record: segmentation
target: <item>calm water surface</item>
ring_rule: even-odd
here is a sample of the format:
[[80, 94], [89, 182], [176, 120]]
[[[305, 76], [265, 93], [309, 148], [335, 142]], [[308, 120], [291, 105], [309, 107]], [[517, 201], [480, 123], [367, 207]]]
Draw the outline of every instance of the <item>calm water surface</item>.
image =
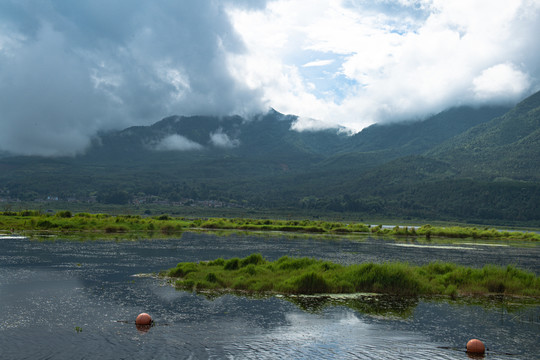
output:
[[[185, 233], [179, 239], [123, 241], [105, 240], [79, 241], [57, 239], [44, 241], [0, 238], [0, 346], [2, 359], [131, 359], [136, 357], [162, 359], [390, 359], [466, 359], [465, 344], [470, 338], [481, 338], [489, 348], [486, 359], [540, 359], [540, 306], [508, 311], [512, 304], [495, 302], [492, 306], [464, 305], [443, 301], [413, 301], [417, 305], [410, 308], [408, 317], [368, 315], [345, 306], [316, 307], [309, 312], [282, 298], [251, 299], [229, 295], [210, 300], [202, 296], [176, 290], [158, 279], [133, 275], [154, 272], [175, 266], [178, 262], [247, 256], [258, 251], [271, 261], [284, 255], [317, 257], [346, 264], [367, 261], [379, 262], [397, 260], [419, 264], [437, 260], [450, 261], [472, 266], [481, 266], [486, 263], [514, 264], [540, 274], [540, 251], [538, 246], [526, 248], [491, 246], [479, 244], [432, 245], [366, 238], [362, 240], [245, 235], [222, 236], [200, 233]], [[137, 330], [133, 320], [141, 312], [149, 312], [157, 324], [147, 331]]]

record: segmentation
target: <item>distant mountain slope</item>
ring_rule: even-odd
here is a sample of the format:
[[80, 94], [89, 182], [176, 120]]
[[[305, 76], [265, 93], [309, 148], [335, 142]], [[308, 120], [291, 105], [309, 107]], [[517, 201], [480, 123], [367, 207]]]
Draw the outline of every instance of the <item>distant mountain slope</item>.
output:
[[116, 159], [122, 162], [126, 158], [132, 158], [136, 155], [141, 159], [160, 161], [167, 158], [173, 158], [179, 160], [189, 158], [221, 159], [225, 156], [236, 158], [240, 161], [251, 159], [271, 163], [283, 163], [289, 166], [310, 163], [322, 159], [340, 147], [347, 136], [337, 128], [316, 132], [298, 132], [290, 129], [297, 116], [284, 115], [272, 110], [266, 114], [247, 119], [236, 116], [221, 117], [201, 116], [182, 117], [173, 115], [150, 126], [133, 127], [120, 131], [101, 134], [92, 147], [83, 158], [95, 161]]
[[448, 161], [454, 166], [470, 176], [486, 176], [492, 178], [504, 178], [520, 180], [540, 180], [540, 91], [519, 103], [517, 106], [502, 116], [472, 128], [460, 135], [448, 140], [432, 150], [427, 152], [427, 156]]
[[401, 155], [419, 154], [477, 125], [491, 120], [506, 113], [511, 108], [502, 106], [491, 106], [478, 108], [466, 107], [459, 107], [450, 109], [420, 121], [413, 121], [400, 123], [380, 124], [373, 125], [353, 136], [351, 140], [354, 145], [354, 149], [361, 152], [394, 149], [399, 149]]
[[401, 123], [375, 124], [350, 137], [344, 142], [336, 155], [329, 154], [328, 158], [321, 164], [325, 167], [331, 168], [338, 172], [340, 168], [351, 168], [353, 164], [357, 166], [356, 173], [363, 172], [367, 169], [404, 156], [420, 155], [459, 134], [475, 126], [487, 122], [511, 109], [505, 106], [488, 106], [479, 108], [465, 107], [453, 108], [420, 121], [412, 121]]
[[[95, 159], [101, 157], [108, 159], [130, 157], [136, 154], [143, 157], [155, 155], [160, 149], [162, 157], [164, 150], [175, 151], [177, 157], [187, 152], [187, 156], [193, 156], [186, 150], [199, 150], [208, 155], [215, 153], [268, 160], [272, 158], [289, 159], [306, 156], [313, 160], [330, 158], [335, 155], [342, 157], [347, 153], [366, 153], [381, 152], [380, 161], [410, 154], [419, 154], [452, 137], [480, 123], [486, 122], [508, 110], [504, 107], [488, 107], [476, 109], [467, 107], [462, 107], [449, 110], [422, 121], [371, 126], [350, 137], [340, 128], [300, 132], [290, 129], [298, 117], [290, 115], [284, 115], [272, 110], [266, 114], [247, 119], [236, 116], [221, 117], [199, 116], [184, 117], [172, 116], [157, 122], [150, 126], [138, 126], [119, 131], [102, 134], [85, 156]], [[165, 139], [184, 143], [185, 147], [175, 147], [173, 142], [163, 145]]]
[[350, 137], [341, 128], [299, 132], [291, 129], [298, 117], [272, 111], [247, 119], [237, 116], [170, 116], [150, 126], [140, 126], [98, 134], [86, 154], [73, 157], [49, 158], [1, 155], [0, 160], [0, 195], [23, 200], [44, 199], [51, 195], [65, 199], [96, 199], [100, 202], [144, 201], [149, 198], [165, 201], [217, 200], [254, 208], [305, 209], [319, 213], [327, 211], [351, 211], [364, 216], [511, 222], [515, 221], [540, 222], [540, 129], [540, 92], [525, 100], [509, 111], [505, 107], [461, 108], [451, 109], [421, 121], [371, 126]]

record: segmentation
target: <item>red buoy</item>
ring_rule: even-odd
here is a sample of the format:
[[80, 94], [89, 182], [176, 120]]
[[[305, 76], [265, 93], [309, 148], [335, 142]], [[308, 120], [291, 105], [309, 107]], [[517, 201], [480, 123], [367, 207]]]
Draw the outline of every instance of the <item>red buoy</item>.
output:
[[481, 341], [477, 339], [472, 339], [468, 341], [467, 346], [467, 352], [475, 354], [484, 354], [485, 352], [485, 347], [482, 341]]
[[146, 313], [142, 313], [137, 316], [136, 321], [135, 320], [136, 325], [151, 325], [152, 323], [152, 319], [150, 315]]

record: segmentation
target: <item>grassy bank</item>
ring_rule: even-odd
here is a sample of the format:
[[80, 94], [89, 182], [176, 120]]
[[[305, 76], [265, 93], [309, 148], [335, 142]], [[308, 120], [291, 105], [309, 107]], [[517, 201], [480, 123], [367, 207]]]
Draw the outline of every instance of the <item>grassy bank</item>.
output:
[[174, 268], [162, 273], [162, 275], [178, 279], [174, 282], [178, 288], [189, 290], [239, 291], [253, 293], [302, 294], [337, 294], [367, 292], [403, 295], [445, 295], [452, 296], [472, 294], [484, 294], [497, 293], [501, 294], [540, 297], [540, 278], [534, 274], [511, 266], [501, 267], [487, 265], [479, 270], [450, 263], [432, 263], [422, 266], [414, 266], [403, 263], [393, 263], [377, 264], [369, 263], [345, 266], [325, 261], [307, 258], [295, 258], [283, 257], [271, 263], [258, 254], [253, 254], [245, 258], [219, 259], [207, 262], [191, 263], [180, 263]]
[[162, 203], [129, 204], [121, 205], [97, 203], [61, 201], [31, 201], [3, 202], [0, 210], [18, 212], [30, 209], [53, 214], [59, 211], [68, 210], [73, 213], [86, 212], [95, 214], [102, 213], [113, 215], [125, 215], [157, 216], [167, 214], [177, 217], [200, 218], [210, 217], [217, 218], [283, 219], [282, 220], [300, 219], [321, 220], [341, 222], [358, 222], [374, 224], [397, 224], [401, 225], [418, 224], [430, 224], [441, 227], [460, 226], [484, 228], [486, 226], [494, 226], [507, 229], [523, 229], [540, 231], [540, 224], [538, 220], [494, 219], [489, 220], [485, 219], [472, 218], [460, 219], [452, 217], [404, 217], [397, 214], [369, 214], [346, 211], [322, 210], [303, 208], [286, 208], [219, 207], [199, 206], [194, 204], [182, 206]]
[[437, 227], [429, 225], [417, 226], [397, 226], [392, 229], [384, 228], [380, 226], [370, 226], [362, 223], [313, 220], [250, 219], [244, 218], [196, 218], [174, 217], [163, 215], [153, 217], [137, 215], [118, 215], [79, 213], [72, 213], [68, 211], [59, 211], [54, 214], [42, 214], [37, 211], [28, 210], [17, 212], [0, 212], [0, 230], [64, 232], [95, 232], [116, 233], [139, 232], [159, 232], [167, 234], [196, 229], [227, 230], [260, 231], [273, 231], [326, 234], [363, 234], [414, 237], [422, 237], [428, 239], [435, 237], [540, 241], [540, 234], [531, 232], [510, 231], [502, 231], [486, 228], [479, 229], [475, 227]]
[[169, 221], [169, 217], [165, 215], [154, 218], [129, 215], [123, 215], [113, 216], [106, 214], [97, 214], [81, 213], [73, 214], [68, 211], [60, 211], [53, 215], [44, 215], [34, 211], [23, 211], [18, 213], [10, 212], [0, 213], [0, 229], [19, 231], [37, 231], [60, 232], [98, 232], [113, 233], [146, 232], [160, 231], [165, 233], [180, 232], [192, 223], [179, 218], [174, 221]]

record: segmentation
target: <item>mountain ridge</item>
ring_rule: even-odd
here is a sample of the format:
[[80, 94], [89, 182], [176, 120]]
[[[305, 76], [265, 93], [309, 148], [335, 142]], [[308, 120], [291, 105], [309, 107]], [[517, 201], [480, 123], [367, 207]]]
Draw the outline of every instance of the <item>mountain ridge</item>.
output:
[[459, 135], [427, 152], [426, 156], [438, 158], [448, 161], [465, 172], [469, 172], [471, 176], [482, 172], [485, 176], [493, 178], [501, 177], [519, 180], [540, 180], [540, 120], [540, 91], [520, 102], [512, 109], [503, 115], [471, 128]]
[[293, 127], [299, 117], [279, 113], [275, 110], [247, 119], [237, 116], [214, 117], [208, 116], [170, 116], [148, 126], [138, 126], [99, 134], [86, 153], [75, 157], [51, 158], [12, 156], [0, 158], [0, 196], [25, 200], [42, 199], [51, 194], [64, 198], [83, 199], [94, 198], [102, 202], [121, 202], [150, 197], [167, 201], [215, 199], [255, 208], [308, 209], [322, 213], [326, 211], [350, 212], [367, 215], [451, 219], [474, 219], [478, 221], [513, 221], [512, 212], [522, 221], [540, 221], [540, 211], [534, 204], [540, 202], [540, 183], [538, 165], [540, 154], [540, 92], [512, 107], [494, 106], [477, 108], [463, 107], [450, 109], [421, 121], [396, 124], [373, 125], [354, 135], [348, 135], [338, 128], [316, 131], [297, 132]]

